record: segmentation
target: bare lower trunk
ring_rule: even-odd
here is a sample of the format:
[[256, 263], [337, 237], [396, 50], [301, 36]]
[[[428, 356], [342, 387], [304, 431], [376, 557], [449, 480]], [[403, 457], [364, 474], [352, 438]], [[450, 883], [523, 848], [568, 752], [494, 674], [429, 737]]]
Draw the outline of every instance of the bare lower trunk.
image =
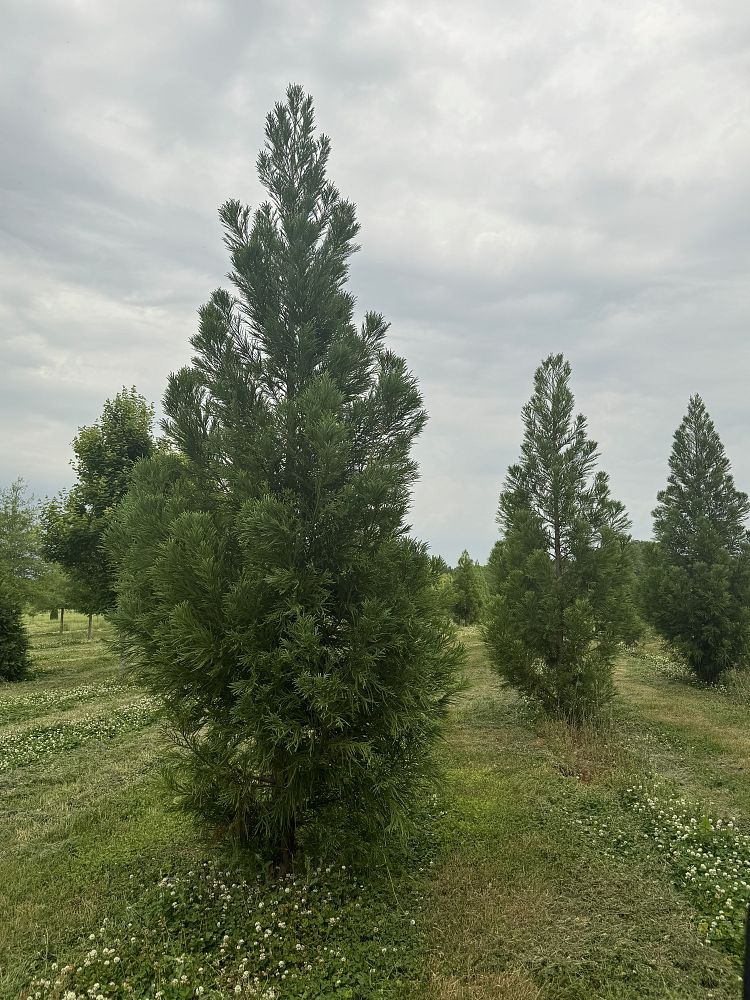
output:
[[292, 870], [294, 855], [296, 848], [296, 821], [292, 819], [287, 829], [281, 838], [279, 852], [279, 870], [281, 875], [286, 875]]
[[63, 632], [64, 624], [64, 619], [65, 609], [61, 607], [60, 612], [60, 625], [59, 630], [61, 634]]
[[89, 612], [88, 619], [87, 639], [89, 642], [92, 638], [92, 621], [93, 615]]

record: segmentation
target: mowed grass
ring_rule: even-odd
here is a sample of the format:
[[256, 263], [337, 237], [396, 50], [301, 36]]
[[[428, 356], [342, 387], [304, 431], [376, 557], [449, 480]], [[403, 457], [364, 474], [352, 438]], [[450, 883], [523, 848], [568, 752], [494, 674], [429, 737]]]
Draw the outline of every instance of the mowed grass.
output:
[[[747, 709], [736, 691], [706, 691], [693, 687], [664, 667], [662, 653], [651, 648], [623, 656], [617, 666], [620, 695], [612, 723], [601, 733], [576, 734], [536, 717], [491, 673], [477, 632], [465, 630], [468, 686], [453, 711], [440, 753], [445, 781], [436, 801], [425, 804], [423, 843], [366, 868], [304, 867], [286, 884], [269, 880], [252, 858], [228, 857], [172, 808], [158, 772], [165, 742], [154, 705], [122, 673], [101, 622], [87, 644], [84, 617], [68, 615], [62, 637], [49, 619], [31, 619], [36, 672], [30, 681], [0, 687], [0, 997], [63, 996], [69, 985], [59, 971], [71, 962], [82, 985], [98, 983], [90, 996], [215, 997], [234, 995], [481, 1000], [488, 998], [736, 998], [739, 968], [729, 940], [707, 943], [706, 904], [677, 871], [675, 859], [643, 817], [634, 783], [663, 779], [670, 791], [734, 814], [749, 831], [750, 783], [742, 757], [750, 737]], [[103, 970], [104, 947], [120, 963]]]
[[[628, 810], [622, 794], [650, 763], [644, 748], [633, 744], [631, 728], [641, 709], [635, 700], [623, 698], [616, 719], [603, 734], [576, 734], [533, 717], [513, 695], [502, 688], [488, 667], [484, 650], [476, 635], [467, 634], [471, 687], [454, 713], [445, 754], [451, 799], [446, 847], [449, 854], [430, 890], [432, 918], [427, 959], [429, 974], [425, 995], [434, 1000], [633, 998], [738, 997], [738, 969], [724, 952], [701, 942], [698, 912], [676, 884], [669, 861], [642, 839], [640, 818]], [[691, 698], [712, 697], [712, 693], [689, 689]], [[631, 659], [624, 660], [619, 669], [627, 673]]]
[[[123, 678], [115, 657], [105, 647], [106, 632], [98, 622], [94, 641], [86, 642], [85, 617], [66, 613], [66, 632], [58, 634], [57, 623], [38, 616], [29, 623], [35, 650], [33, 679], [0, 688], [0, 945], [0, 995], [14, 997], [49, 956], [74, 946], [81, 934], [122, 902], [134, 864], [147, 866], [160, 846], [166, 851], [177, 851], [190, 843], [184, 820], [164, 810], [154, 773], [159, 757], [159, 733], [154, 719], [146, 715], [131, 727], [111, 735], [103, 728], [118, 708], [143, 701], [143, 694]], [[36, 760], [24, 766], [1, 768], [10, 743], [14, 748], [21, 736], [31, 745], [55, 728], [79, 727], [80, 745], [57, 750], [52, 740]]]

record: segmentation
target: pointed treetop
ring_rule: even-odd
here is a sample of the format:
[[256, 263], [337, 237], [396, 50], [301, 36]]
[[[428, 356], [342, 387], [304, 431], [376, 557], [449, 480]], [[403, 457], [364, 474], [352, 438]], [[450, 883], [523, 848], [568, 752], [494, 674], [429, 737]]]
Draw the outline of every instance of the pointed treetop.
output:
[[719, 435], [701, 397], [696, 394], [690, 398], [686, 414], [675, 432], [669, 462], [670, 471], [667, 487], [657, 495], [658, 504], [653, 513], [655, 521], [654, 531], [657, 539], [663, 540], [668, 536], [674, 540], [678, 549], [688, 545], [689, 539], [702, 527], [710, 525], [722, 544], [733, 552], [747, 537], [745, 522], [750, 512], [750, 501], [745, 493], [736, 489], [730, 463]]
[[509, 468], [498, 511], [498, 521], [503, 529], [513, 520], [518, 503], [532, 509], [551, 536], [568, 536], [575, 524], [585, 520], [596, 533], [605, 526], [621, 533], [629, 528], [629, 520], [623, 506], [609, 496], [608, 475], [595, 469], [599, 456], [597, 443], [589, 438], [586, 417], [581, 414], [574, 416], [575, 397], [570, 387], [571, 366], [562, 354], [551, 354], [541, 363], [534, 376], [534, 392], [522, 411], [524, 430], [520, 461]]

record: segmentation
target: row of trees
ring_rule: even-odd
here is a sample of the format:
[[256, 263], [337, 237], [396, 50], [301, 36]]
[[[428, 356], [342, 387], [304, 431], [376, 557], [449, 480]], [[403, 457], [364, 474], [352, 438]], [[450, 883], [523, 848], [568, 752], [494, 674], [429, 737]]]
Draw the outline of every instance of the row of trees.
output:
[[[110, 611], [129, 662], [144, 684], [163, 699], [176, 746], [171, 778], [183, 805], [212, 827], [288, 867], [300, 842], [331, 841], [337, 831], [357, 840], [405, 830], [418, 792], [432, 776], [435, 743], [463, 656], [447, 611], [463, 623], [475, 620], [488, 596], [482, 625], [491, 657], [504, 677], [556, 713], [576, 722], [595, 717], [612, 692], [612, 660], [617, 644], [637, 634], [627, 516], [611, 494], [583, 416], [574, 417], [569, 364], [559, 355], [549, 357], [536, 373], [533, 395], [523, 414], [525, 431], [520, 461], [509, 469], [498, 510], [502, 534], [485, 575], [464, 552], [454, 573], [410, 536], [405, 520], [417, 471], [410, 448], [427, 421], [416, 379], [386, 344], [387, 322], [372, 312], [357, 326], [346, 281], [358, 231], [355, 211], [326, 177], [330, 140], [315, 133], [312, 100], [297, 86], [266, 120], [266, 143], [256, 162], [268, 199], [255, 211], [233, 200], [220, 209], [234, 291], [216, 290], [201, 311], [190, 364], [170, 377], [164, 399], [163, 442], [151, 439], [151, 410], [134, 391], [116, 396], [95, 427], [82, 429], [74, 443], [78, 481], [71, 492], [47, 504], [42, 513], [43, 555], [63, 566], [86, 612]], [[704, 532], [706, 558], [721, 543], [727, 572], [706, 572], [713, 585], [741, 588], [732, 568], [747, 544], [726, 513], [723, 533]], [[669, 590], [654, 574], [668, 575], [670, 537], [692, 545], [690, 524], [668, 531], [666, 514], [647, 570], [660, 596]], [[701, 479], [742, 519], [746, 509], [727, 484], [728, 466], [722, 476]], [[694, 564], [685, 561], [685, 586], [692, 586]], [[661, 503], [683, 498], [677, 486]], [[724, 644], [731, 660], [741, 647]], [[711, 525], [720, 506], [704, 515]]]
[[[633, 643], [640, 633], [638, 612], [675, 646], [699, 678], [711, 683], [727, 668], [744, 662], [750, 650], [750, 539], [746, 525], [750, 502], [735, 486], [723, 445], [699, 395], [691, 398], [687, 412], [674, 437], [667, 487], [657, 495], [653, 543], [640, 543], [636, 554], [628, 533], [630, 525], [623, 505], [611, 497], [607, 475], [597, 468], [597, 445], [588, 436], [585, 416], [575, 415], [570, 366], [560, 354], [548, 357], [536, 372], [532, 397], [523, 410], [524, 435], [519, 462], [509, 468], [499, 503], [501, 538], [492, 551], [487, 575], [493, 595], [482, 614], [483, 632], [493, 662], [503, 678], [553, 714], [577, 723], [596, 719], [613, 693], [612, 664], [618, 645]], [[634, 576], [634, 553], [640, 561], [638, 577]]]

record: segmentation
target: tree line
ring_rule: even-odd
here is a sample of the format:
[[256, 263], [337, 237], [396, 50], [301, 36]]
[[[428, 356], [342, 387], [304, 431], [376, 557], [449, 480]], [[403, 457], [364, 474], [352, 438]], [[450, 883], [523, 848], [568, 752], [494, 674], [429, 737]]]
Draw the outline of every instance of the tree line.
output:
[[191, 363], [168, 378], [160, 439], [153, 437], [153, 410], [133, 388], [108, 401], [100, 420], [74, 438], [76, 486], [27, 516], [26, 536], [34, 545], [0, 549], [0, 676], [21, 677], [28, 659], [19, 609], [50, 601], [111, 617], [128, 667], [163, 701], [174, 747], [170, 772], [174, 795], [209, 828], [288, 867], [299, 849], [363, 842], [408, 831], [419, 796], [435, 777], [435, 745], [447, 707], [461, 684], [462, 647], [454, 624], [477, 620], [499, 674], [550, 712], [576, 724], [596, 720], [613, 693], [612, 664], [617, 648], [639, 636], [637, 604], [701, 675], [711, 679], [746, 655], [748, 636], [748, 500], [735, 488], [720, 439], [697, 396], [675, 437], [667, 487], [658, 497], [654, 544], [636, 552], [623, 506], [612, 497], [584, 416], [574, 414], [570, 366], [560, 354], [548, 357], [536, 372], [518, 461], [507, 472], [498, 507], [500, 537], [484, 571], [464, 552], [454, 572], [410, 535], [406, 519], [417, 468], [410, 451], [427, 420], [416, 378], [387, 344], [388, 323], [373, 311], [356, 323], [346, 280], [359, 229], [354, 208], [327, 178], [330, 141], [316, 132], [312, 99], [294, 85], [266, 118], [266, 140], [256, 165], [267, 198], [255, 211], [233, 199], [220, 208], [233, 290], [217, 289], [200, 311]]
[[458, 622], [479, 623], [495, 665], [503, 678], [554, 714], [574, 721], [595, 720], [613, 694], [612, 661], [619, 645], [635, 643], [645, 622], [673, 646], [699, 680], [712, 684], [729, 668], [745, 665], [750, 649], [750, 538], [746, 525], [750, 504], [747, 495], [736, 488], [724, 447], [700, 396], [694, 395], [672, 441], [667, 486], [657, 494], [652, 542], [632, 541], [624, 507], [610, 497], [607, 476], [596, 468], [598, 446], [587, 437], [585, 417], [573, 415], [574, 399], [570, 387], [571, 368], [561, 355], [548, 357], [536, 372], [533, 396], [523, 411], [524, 433], [520, 461], [509, 469], [497, 512], [501, 535], [483, 569], [464, 552], [455, 571], [446, 577], [450, 605]]

